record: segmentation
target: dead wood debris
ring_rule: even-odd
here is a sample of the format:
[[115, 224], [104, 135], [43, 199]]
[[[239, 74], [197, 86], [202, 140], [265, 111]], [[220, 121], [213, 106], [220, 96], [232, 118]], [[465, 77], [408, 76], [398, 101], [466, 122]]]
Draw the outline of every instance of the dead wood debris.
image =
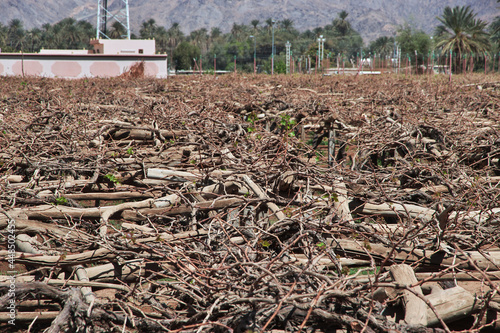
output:
[[[135, 68], [126, 78], [71, 80], [0, 78], [0, 210], [2, 274], [0, 278], [0, 329], [8, 331], [11, 277], [15, 273], [16, 328], [51, 332], [83, 330], [90, 332], [132, 331], [210, 332], [308, 331], [423, 332], [498, 328], [500, 264], [499, 234], [500, 220], [500, 93], [494, 77], [457, 77], [451, 85], [441, 78], [357, 77], [242, 77], [176, 77], [165, 80], [144, 79]], [[15, 234], [15, 255], [7, 249]]]

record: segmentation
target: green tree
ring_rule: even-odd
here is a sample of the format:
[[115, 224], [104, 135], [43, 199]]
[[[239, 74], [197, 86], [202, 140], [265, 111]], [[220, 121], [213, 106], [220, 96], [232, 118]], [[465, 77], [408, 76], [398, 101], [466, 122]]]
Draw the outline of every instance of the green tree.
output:
[[251, 25], [253, 26], [254, 33], [256, 31], [258, 26], [260, 22], [259, 20], [255, 19], [251, 21]]
[[19, 51], [21, 50], [24, 37], [25, 33], [23, 28], [23, 24], [21, 20], [17, 19], [12, 19], [9, 23], [7, 34], [8, 43], [10, 47], [13, 51]]
[[394, 44], [395, 40], [393, 37], [383, 36], [378, 38], [374, 41], [370, 43], [369, 50], [373, 53], [378, 55], [382, 57], [386, 57], [391, 55], [394, 51]]
[[186, 41], [183, 41], [176, 47], [173, 53], [173, 60], [176, 70], [185, 70], [193, 68], [194, 63], [194, 59], [198, 59], [201, 53], [199, 48]]
[[431, 49], [432, 42], [430, 36], [423, 31], [414, 28], [408, 24], [403, 25], [405, 26], [400, 26], [397, 31], [396, 41], [400, 47], [401, 51], [402, 57], [409, 57], [414, 64], [415, 58], [415, 52], [417, 52], [417, 58], [419, 63], [422, 63], [427, 56], [428, 56]]
[[332, 23], [333, 26], [340, 36], [346, 36], [351, 32], [352, 28], [350, 23], [347, 19], [348, 13], [344, 10], [338, 14], [338, 18], [334, 19]]
[[109, 33], [109, 37], [113, 39], [120, 39], [126, 37], [126, 30], [124, 26], [120, 22], [116, 21], [114, 21], [111, 27], [111, 29]]
[[192, 44], [196, 46], [200, 49], [202, 53], [207, 53], [208, 49], [209, 36], [206, 28], [200, 28], [202, 29], [198, 29], [191, 32], [189, 38]]
[[174, 22], [171, 27], [167, 30], [168, 43], [167, 43], [171, 54], [173, 54], [174, 50], [184, 39], [184, 33], [180, 30], [180, 26], [178, 22]]
[[[435, 35], [437, 42], [436, 47], [441, 50], [442, 55], [451, 51], [457, 55], [457, 59], [461, 59], [463, 54], [476, 53], [481, 53], [486, 52], [490, 48], [489, 37], [489, 33], [486, 31], [487, 23], [477, 18], [470, 6], [455, 7], [451, 8], [447, 6], [444, 10], [443, 15], [437, 18], [442, 24], [437, 27], [435, 31]], [[459, 68], [462, 66], [456, 66]]]
[[0, 23], [0, 47], [5, 46], [7, 45], [8, 35], [8, 27], [3, 25], [4, 24]]
[[139, 33], [141, 38], [144, 39], [153, 39], [155, 36], [156, 31], [158, 27], [155, 20], [151, 18], [147, 21], [144, 21], [141, 26]]

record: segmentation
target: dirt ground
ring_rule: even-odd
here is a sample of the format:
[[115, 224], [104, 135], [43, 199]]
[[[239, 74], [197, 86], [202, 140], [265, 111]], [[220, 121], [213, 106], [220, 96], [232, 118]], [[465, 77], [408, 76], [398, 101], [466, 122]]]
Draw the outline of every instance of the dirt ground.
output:
[[[121, 78], [68, 80], [0, 77], [0, 219], [2, 264], [0, 268], [0, 330], [10, 331], [8, 303], [15, 299], [17, 331], [47, 331], [130, 332], [157, 331], [186, 332], [333, 332], [337, 330], [373, 332], [416, 332], [485, 331], [495, 329], [499, 299], [500, 155], [500, 81], [497, 75], [445, 76], [435, 75], [405, 76], [231, 75], [219, 76], [177, 76], [162, 80], [125, 76]], [[15, 297], [9, 294], [12, 258], [17, 272]], [[417, 319], [411, 309], [418, 307], [431, 314]], [[15, 257], [9, 257], [9, 238], [16, 244]], [[442, 298], [445, 292], [464, 302]]]

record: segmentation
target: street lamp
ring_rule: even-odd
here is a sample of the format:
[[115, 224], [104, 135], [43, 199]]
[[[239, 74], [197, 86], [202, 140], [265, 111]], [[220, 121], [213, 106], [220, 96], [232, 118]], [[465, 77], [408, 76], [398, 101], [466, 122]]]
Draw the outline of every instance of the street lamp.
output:
[[322, 36], [321, 34], [317, 40], [318, 42], [318, 52], [319, 62], [320, 68], [324, 57], [324, 43], [326, 39], [327, 38], [323, 38], [323, 34]]
[[256, 40], [255, 36], [252, 35], [248, 36], [254, 40], [254, 74], [256, 74]]
[[271, 60], [272, 66], [271, 73], [273, 76], [274, 72], [274, 52], [275, 54], [274, 45], [274, 26], [275, 22], [276, 22], [274, 18], [271, 20], [272, 28], [272, 53]]

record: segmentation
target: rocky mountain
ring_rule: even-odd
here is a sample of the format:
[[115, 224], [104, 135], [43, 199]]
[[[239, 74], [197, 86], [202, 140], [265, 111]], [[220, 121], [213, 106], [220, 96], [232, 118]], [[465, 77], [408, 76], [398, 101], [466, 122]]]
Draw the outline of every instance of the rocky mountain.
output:
[[[196, 29], [218, 27], [224, 32], [228, 32], [234, 23], [242, 24], [250, 24], [251, 20], [258, 19], [263, 26], [265, 20], [272, 17], [277, 20], [290, 19], [294, 22], [294, 26], [301, 31], [329, 24], [342, 9], [349, 13], [348, 19], [354, 28], [359, 31], [366, 42], [383, 35], [392, 35], [398, 25], [409, 23], [429, 33], [440, 23], [435, 17], [441, 15], [446, 6], [455, 6], [470, 5], [480, 18], [490, 22], [500, 14], [500, 4], [495, 0], [290, 0], [180, 0], [176, 1], [154, 0], [129, 0], [131, 28], [133, 32], [138, 33], [141, 23], [151, 18], [155, 19], [156, 23], [168, 29], [175, 22], [179, 23], [182, 30], [186, 33]], [[53, 24], [69, 16], [79, 20], [83, 19], [95, 24], [98, 0], [0, 0], [0, 22], [6, 26], [13, 18], [22, 19], [25, 28], [41, 27], [45, 23]], [[108, 8], [112, 11], [123, 4], [123, 0], [108, 0]]]

